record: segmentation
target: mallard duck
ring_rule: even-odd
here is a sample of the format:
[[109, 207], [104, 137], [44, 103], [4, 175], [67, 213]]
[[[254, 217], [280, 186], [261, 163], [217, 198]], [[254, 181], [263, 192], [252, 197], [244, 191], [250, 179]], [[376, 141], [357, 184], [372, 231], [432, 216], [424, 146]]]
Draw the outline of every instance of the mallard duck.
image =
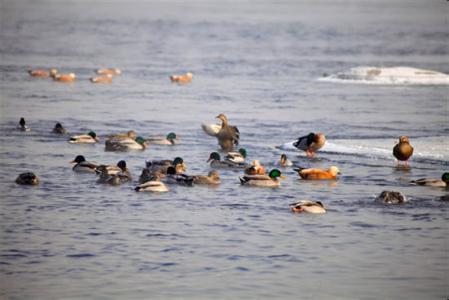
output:
[[382, 191], [380, 195], [374, 200], [377, 202], [378, 202], [386, 204], [401, 204], [407, 202], [406, 196], [402, 194], [402, 193], [394, 191]]
[[290, 209], [291, 207], [292, 212], [299, 213], [305, 212], [306, 213], [319, 214], [326, 213], [326, 211], [322, 202], [318, 201], [303, 200], [298, 202], [290, 204]]
[[302, 150], [306, 152], [307, 157], [314, 157], [316, 151], [323, 147], [326, 141], [325, 136], [321, 133], [309, 133], [309, 134], [305, 136], [299, 137], [297, 141], [293, 143], [294, 146], [300, 150]]
[[244, 164], [245, 162], [245, 158], [247, 157], [247, 153], [245, 149], [243, 148], [241, 148], [237, 151], [239, 152], [228, 152], [224, 159], [227, 161], [229, 161], [235, 164]]
[[238, 145], [239, 144], [239, 140], [240, 134], [238, 128], [235, 126], [231, 126], [228, 124], [228, 120], [226, 116], [223, 114], [219, 114], [216, 118], [220, 119], [222, 121], [222, 125], [220, 130], [217, 134], [216, 136], [218, 140], [219, 144], [223, 150], [228, 151], [232, 151], [233, 147]]
[[409, 140], [410, 139], [406, 136], [401, 136], [399, 139], [399, 143], [394, 146], [393, 150], [393, 154], [394, 156], [398, 161], [398, 165], [400, 160], [405, 162], [405, 166], [407, 163], [408, 159], [412, 156], [414, 148], [410, 145]]
[[336, 179], [338, 173], [339, 174], [340, 174], [340, 170], [336, 167], [335, 166], [331, 166], [328, 170], [309, 168], [310, 169], [300, 168], [295, 168], [294, 170], [298, 172], [299, 176], [303, 179], [308, 180], [332, 180]]
[[188, 186], [193, 186], [193, 184], [194, 178], [185, 174], [178, 174], [174, 166], [171, 166], [167, 168], [167, 174], [165, 178], [165, 181], [170, 184], [178, 184]]
[[122, 160], [120, 160], [115, 166], [113, 165], [101, 165], [96, 168], [97, 175], [98, 174], [105, 173], [109, 175], [115, 175], [120, 173], [122, 177], [128, 178], [130, 182], [132, 179], [132, 177], [128, 168], [127, 169], [126, 161]]
[[90, 78], [90, 81], [93, 83], [103, 84], [107, 84], [112, 83], [112, 81], [113, 75], [109, 74], [104, 75], [106, 76], [94, 77]]
[[152, 180], [157, 177], [158, 178], [160, 179], [165, 178], [165, 174], [158, 170], [152, 172], [151, 170], [147, 168], [143, 168], [141, 174], [139, 178], [139, 183], [141, 184]]
[[36, 77], [47, 78], [50, 76], [53, 77], [58, 73], [57, 69], [52, 68], [50, 71], [38, 69], [39, 70], [29, 70], [28, 72], [32, 77]]
[[105, 168], [101, 168], [101, 173], [99, 178], [97, 181], [98, 184], [104, 184], [115, 185], [115, 186], [125, 182], [130, 181], [130, 178], [126, 175], [120, 172], [119, 172], [115, 174], [109, 174], [107, 169]]
[[19, 122], [18, 130], [19, 129], [21, 131], [31, 131], [31, 129], [27, 126], [24, 118], [22, 117]]
[[265, 169], [261, 164], [259, 160], [254, 160], [249, 166], [245, 167], [244, 172], [247, 175], [265, 175]]
[[281, 154], [280, 159], [277, 164], [278, 165], [282, 167], [286, 167], [293, 166], [293, 163], [287, 158], [286, 154]]
[[110, 140], [114, 140], [114, 141], [118, 140], [131, 139], [135, 140], [137, 137], [137, 133], [133, 130], [131, 130], [126, 133], [123, 133], [115, 134], [108, 136], [109, 141]]
[[155, 174], [152, 178], [152, 179], [141, 184], [135, 188], [135, 191], [140, 192], [167, 192], [168, 190], [167, 186], [162, 182], [161, 183], [161, 178], [159, 174]]
[[15, 181], [17, 184], [26, 185], [38, 185], [40, 182], [39, 178], [33, 173], [31, 172], [25, 172], [27, 173], [23, 173], [19, 174]]
[[67, 74], [57, 74], [53, 77], [55, 81], [63, 82], [66, 83], [70, 83], [75, 81], [76, 79], [76, 75], [73, 73], [69, 73]]
[[172, 75], [171, 74], [170, 79], [172, 82], [181, 83], [190, 83], [192, 81], [193, 75], [191, 72], [187, 72], [186, 74], [182, 75]]
[[187, 170], [187, 166], [183, 159], [181, 157], [177, 157], [173, 160], [160, 160], [146, 161], [146, 167], [152, 172], [158, 171], [162, 173], [163, 174], [167, 174], [167, 168], [171, 166], [175, 167], [176, 173], [179, 174], [183, 173]]
[[220, 184], [220, 177], [218, 172], [214, 170], [213, 170], [209, 172], [207, 176], [203, 175], [198, 175], [192, 177], [194, 178], [193, 180], [194, 184], [216, 185]]
[[96, 73], [102, 75], [109, 75], [113, 76], [117, 75], [121, 75], [121, 70], [117, 68], [106, 68], [104, 69], [100, 69], [96, 70]]
[[77, 164], [73, 166], [72, 170], [76, 172], [83, 172], [96, 173], [96, 169], [100, 166], [98, 164], [91, 162], [86, 161], [85, 157], [81, 155], [78, 155], [74, 160], [69, 163], [75, 163]]
[[239, 177], [240, 181], [242, 185], [246, 185], [262, 187], [276, 187], [280, 186], [280, 181], [277, 179], [280, 178], [282, 179], [285, 178], [278, 169], [274, 169], [270, 171], [269, 175], [244, 175]]
[[173, 132], [171, 132], [167, 134], [166, 137], [154, 137], [146, 139], [146, 140], [149, 144], [164, 145], [174, 145], [178, 143], [178, 140], [176, 134]]
[[60, 134], [66, 134], [66, 130], [62, 125], [62, 124], [58, 122], [59, 123], [56, 123], [52, 131], [53, 133]]
[[92, 131], [91, 130], [88, 134], [82, 135], [73, 136], [67, 141], [70, 143], [86, 143], [91, 144], [99, 142], [99, 140], [97, 137], [96, 133]]
[[219, 153], [217, 152], [212, 152], [209, 157], [207, 161], [209, 164], [210, 162], [210, 166], [214, 168], [224, 168], [236, 167], [240, 166], [229, 161], [222, 161]]
[[446, 173], [443, 173], [441, 179], [425, 178], [423, 178], [416, 180], [410, 182], [413, 184], [425, 186], [442, 187], [448, 187], [449, 185], [449, 174], [448, 172], [444, 172]]
[[147, 142], [141, 137], [139, 136], [135, 139], [128, 138], [124, 139], [112, 139], [106, 140], [105, 145], [105, 151], [117, 151], [138, 150], [143, 150], [147, 148], [148, 146]]

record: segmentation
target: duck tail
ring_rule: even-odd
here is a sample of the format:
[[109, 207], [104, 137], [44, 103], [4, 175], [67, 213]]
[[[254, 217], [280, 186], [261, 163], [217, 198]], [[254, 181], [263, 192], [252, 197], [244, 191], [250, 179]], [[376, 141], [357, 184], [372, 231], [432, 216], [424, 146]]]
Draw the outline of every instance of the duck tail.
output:
[[139, 186], [135, 187], [134, 191], [135, 190], [137, 192], [138, 192], [142, 189], [140, 188], [142, 187]]

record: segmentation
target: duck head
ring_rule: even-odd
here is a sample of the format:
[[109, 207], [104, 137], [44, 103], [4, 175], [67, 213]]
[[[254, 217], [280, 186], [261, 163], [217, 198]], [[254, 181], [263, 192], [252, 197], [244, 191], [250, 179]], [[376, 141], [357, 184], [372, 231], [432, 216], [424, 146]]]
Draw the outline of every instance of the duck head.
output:
[[22, 128], [25, 127], [26, 123], [24, 118], [23, 117], [21, 118], [20, 119], [19, 123]]
[[207, 162], [214, 161], [220, 161], [221, 159], [221, 158], [218, 152], [212, 152], [210, 155], [208, 160], [207, 161]]
[[402, 143], [409, 143], [409, 138], [406, 136], [402, 136], [399, 138], [399, 142]]
[[215, 117], [221, 120], [222, 122], [222, 126], [226, 125], [228, 122], [228, 120], [226, 116], [222, 113], [217, 116]]
[[145, 146], [145, 139], [143, 137], [139, 136], [137, 138], [136, 136], [136, 140], [135, 138], [136, 143], [141, 144], [139, 145]]
[[242, 148], [241, 147], [238, 151], [245, 159], [247, 157], [247, 153], [246, 149]]
[[286, 154], [281, 154], [280, 161], [282, 165], [286, 163], [287, 159], [287, 158]]
[[127, 167], [126, 162], [124, 160], [120, 160], [117, 164], [118, 167], [123, 171], [125, 171]]
[[278, 169], [274, 169], [270, 171], [269, 176], [271, 178], [274, 180], [277, 180], [278, 177], [282, 179], [286, 178], [284, 177]]
[[338, 175], [336, 174], [341, 174], [340, 169], [339, 171], [338, 167], [334, 166], [331, 166], [328, 171], [330, 171], [328, 172], [334, 176]]
[[55, 124], [55, 129], [61, 130], [62, 128], [63, 130], [62, 124], [58, 122], [58, 123]]
[[174, 143], [175, 138], [176, 140], [176, 134], [173, 132], [169, 132], [171, 133], [167, 134], [166, 139], [172, 143], [173, 145]]
[[91, 136], [93, 139], [97, 139], [97, 136], [95, 132], [94, 131], [90, 131], [87, 135]]
[[86, 161], [85, 157], [82, 155], [77, 155], [79, 156], [75, 156], [77, 157], [72, 161], [69, 163], [80, 163]]
[[442, 181], [443, 181], [447, 184], [449, 184], [449, 172], [446, 172], [442, 174], [442, 179], [441, 177]]
[[131, 130], [127, 132], [127, 136], [132, 139], [136, 139], [137, 137], [137, 133], [135, 131]]

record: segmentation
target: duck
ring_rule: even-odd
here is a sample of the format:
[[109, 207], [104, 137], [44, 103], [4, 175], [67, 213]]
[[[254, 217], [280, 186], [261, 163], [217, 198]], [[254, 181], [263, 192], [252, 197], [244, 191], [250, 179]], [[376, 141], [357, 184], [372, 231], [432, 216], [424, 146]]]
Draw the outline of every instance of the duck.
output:
[[249, 166], [245, 167], [244, 172], [247, 175], [265, 175], [265, 169], [261, 164], [259, 160], [254, 160]]
[[73, 171], [78, 172], [96, 173], [99, 166], [98, 164], [92, 162], [86, 161], [85, 157], [82, 155], [78, 155], [74, 160], [69, 163], [75, 163], [75, 164], [72, 169]]
[[375, 202], [379, 202], [385, 204], [400, 204], [404, 203], [408, 201], [406, 197], [402, 193], [394, 191], [388, 191], [384, 190], [386, 191], [382, 191], [380, 195], [375, 199]]
[[311, 158], [315, 156], [315, 154], [319, 149], [323, 147], [326, 141], [324, 134], [320, 133], [309, 133], [309, 134], [305, 136], [299, 137], [297, 141], [293, 143], [293, 147], [294, 146], [298, 149], [306, 152], [307, 157]]
[[24, 131], [27, 132], [32, 130], [27, 126], [24, 118], [23, 117], [19, 120], [19, 124], [18, 128], [20, 131]]
[[67, 131], [66, 130], [62, 125], [62, 124], [58, 122], [59, 123], [56, 123], [52, 131], [53, 133], [60, 134], [66, 134]]
[[326, 213], [324, 206], [320, 201], [303, 200], [298, 202], [290, 204], [290, 208], [292, 212], [299, 213], [301, 213], [306, 212], [304, 213], [321, 214]]
[[101, 165], [96, 168], [97, 175], [98, 174], [100, 174], [104, 172], [109, 175], [115, 175], [120, 173], [123, 177], [127, 177], [129, 180], [133, 180], [130, 172], [128, 168], [127, 167], [126, 161], [122, 160], [121, 160], [115, 165]]
[[231, 162], [235, 164], [244, 164], [247, 156], [247, 152], [246, 149], [242, 148], [241, 148], [237, 151], [239, 152], [228, 152], [226, 156], [225, 155], [225, 160]]
[[229, 125], [227, 117], [223, 114], [222, 113], [215, 117], [222, 121], [222, 125], [220, 130], [217, 134], [216, 137], [218, 140], [218, 142], [221, 147], [224, 151], [232, 151], [233, 147], [238, 145], [239, 143], [240, 134], [238, 128], [234, 126]]
[[213, 169], [214, 168], [224, 168], [237, 167], [240, 165], [224, 160], [226, 161], [221, 160], [220, 154], [217, 152], [212, 152], [209, 157], [207, 161]]
[[182, 75], [172, 75], [169, 77], [172, 82], [181, 83], [189, 83], [192, 81], [193, 75], [191, 72], [188, 72]]
[[397, 163], [398, 165], [400, 161], [404, 161], [406, 166], [409, 158], [412, 156], [414, 148], [410, 145], [408, 136], [401, 136], [399, 139], [399, 143], [394, 146], [393, 149], [393, 153], [394, 157], [397, 159]]
[[94, 77], [90, 78], [90, 81], [93, 83], [103, 84], [107, 84], [112, 83], [113, 74], [107, 74], [104, 76]]
[[165, 174], [158, 170], [151, 172], [150, 169], [146, 168], [143, 168], [140, 176], [139, 177], [139, 182], [140, 184], [153, 180], [156, 176], [160, 178], [161, 179], [165, 177]]
[[120, 172], [113, 174], [108, 173], [108, 172], [107, 168], [101, 168], [101, 171], [99, 179], [97, 181], [98, 184], [107, 184], [116, 186], [129, 181], [131, 180], [127, 175]]
[[115, 134], [108, 136], [108, 139], [113, 140], [122, 140], [130, 138], [131, 139], [135, 140], [137, 138], [137, 134], [134, 130], [130, 130], [126, 133], [123, 133]]
[[33, 77], [37, 77], [44, 78], [53, 77], [58, 73], [57, 69], [53, 68], [49, 71], [40, 69], [34, 70], [28, 70], [28, 73]]
[[169, 132], [165, 137], [154, 137], [146, 139], [146, 140], [149, 144], [164, 145], [174, 145], [178, 143], [177, 135], [173, 132]]
[[160, 175], [156, 174], [152, 179], [141, 184], [135, 188], [136, 193], [137, 192], [166, 192], [169, 190], [166, 185], [162, 182], [160, 181], [161, 179]]
[[67, 83], [71, 83], [75, 81], [76, 80], [76, 76], [75, 73], [69, 73], [67, 74], [57, 74], [53, 77], [55, 81], [57, 81]]
[[84, 135], [78, 135], [70, 137], [71, 138], [67, 141], [70, 143], [84, 143], [91, 144], [99, 142], [99, 138], [98, 140], [96, 133], [94, 131], [90, 131], [90, 132]]
[[141, 137], [139, 136], [134, 139], [129, 138], [123, 139], [112, 139], [106, 140], [105, 145], [105, 151], [118, 151], [139, 150], [143, 150], [147, 148], [148, 146], [147, 142]]
[[427, 178], [423, 178], [416, 180], [411, 181], [412, 184], [424, 186], [443, 187], [448, 187], [449, 185], [449, 172], [445, 172], [444, 174], [443, 172], [441, 179]]
[[122, 71], [120, 69], [116, 68], [104, 68], [102, 69], [97, 69], [96, 72], [97, 74], [102, 75], [110, 75], [112, 76], [121, 75]]
[[174, 166], [171, 166], [167, 168], [167, 173], [165, 179], [166, 182], [170, 184], [177, 184], [187, 186], [193, 186], [194, 182], [194, 177], [184, 174], [178, 174]]
[[218, 133], [221, 129], [221, 124], [208, 124], [202, 123], [201, 126], [204, 132], [209, 135], [215, 137], [216, 137]]
[[270, 171], [268, 175], [244, 175], [239, 177], [241, 184], [244, 185], [254, 186], [261, 187], [276, 187], [280, 186], [280, 181], [277, 179], [280, 178], [282, 179], [285, 178], [282, 174], [278, 169], [274, 169]]
[[27, 173], [23, 173], [19, 174], [15, 181], [17, 184], [24, 185], [38, 185], [40, 182], [39, 178], [33, 173], [31, 172], [25, 172]]
[[162, 173], [163, 174], [167, 174], [167, 170], [170, 166], [174, 167], [177, 174], [181, 174], [185, 172], [187, 170], [187, 166], [183, 159], [181, 157], [177, 157], [173, 160], [160, 160], [146, 161], [146, 167], [152, 172], [158, 171]]
[[286, 154], [281, 154], [280, 159], [277, 164], [278, 166], [283, 167], [288, 167], [293, 166], [293, 163], [287, 158]]
[[305, 180], [332, 180], [336, 179], [338, 174], [340, 174], [340, 170], [335, 166], [331, 166], [328, 170], [309, 168], [310, 169], [302, 168], [296, 168], [293, 170], [297, 171], [300, 177]]
[[216, 185], [220, 184], [220, 178], [219, 173], [215, 170], [213, 170], [209, 172], [207, 176], [203, 175], [199, 175], [193, 176], [193, 183], [196, 184], [212, 185]]

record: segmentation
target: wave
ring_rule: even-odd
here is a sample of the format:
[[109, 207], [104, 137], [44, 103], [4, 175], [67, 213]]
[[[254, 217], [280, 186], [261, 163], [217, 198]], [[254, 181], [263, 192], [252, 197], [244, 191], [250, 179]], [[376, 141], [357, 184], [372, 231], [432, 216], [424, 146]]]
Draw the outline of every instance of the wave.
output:
[[392, 85], [449, 85], [449, 75], [435, 71], [408, 67], [383, 67], [361, 66], [359, 67], [352, 68], [348, 71], [329, 75], [326, 74], [317, 80], [329, 82], [371, 84]]

